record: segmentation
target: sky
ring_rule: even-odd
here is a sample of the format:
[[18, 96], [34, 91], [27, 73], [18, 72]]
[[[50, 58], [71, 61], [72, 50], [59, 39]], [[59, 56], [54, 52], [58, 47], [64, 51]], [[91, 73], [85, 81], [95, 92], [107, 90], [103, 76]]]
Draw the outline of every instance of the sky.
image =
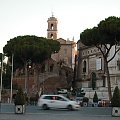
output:
[[3, 52], [3, 47], [8, 43], [6, 42], [13, 38], [21, 35], [35, 35], [41, 37], [47, 37], [47, 22], [48, 18], [52, 16], [52, 13], [58, 20], [58, 38], [62, 38], [67, 40], [68, 38], [72, 40], [74, 36], [74, 39], [76, 43], [80, 38], [80, 33], [84, 31], [85, 29], [94, 27], [95, 26], [102, 20], [110, 16], [113, 16], [120, 17], [120, 0], [0, 0], [0, 53]]

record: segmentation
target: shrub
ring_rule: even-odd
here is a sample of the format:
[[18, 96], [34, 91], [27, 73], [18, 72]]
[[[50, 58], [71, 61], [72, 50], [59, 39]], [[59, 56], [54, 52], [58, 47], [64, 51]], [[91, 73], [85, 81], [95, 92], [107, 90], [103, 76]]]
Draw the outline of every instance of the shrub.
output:
[[14, 101], [15, 105], [24, 105], [26, 103], [25, 96], [22, 89], [20, 88], [19, 88], [15, 98], [15, 103]]
[[36, 95], [30, 97], [30, 104], [33, 105], [35, 104], [36, 106], [39, 96], [38, 92]]
[[113, 96], [111, 100], [111, 103], [112, 107], [120, 107], [120, 88], [119, 90], [118, 86], [116, 86], [114, 91]]
[[88, 104], [89, 99], [86, 97], [84, 97], [83, 100], [83, 102], [87, 102]]
[[96, 90], [93, 98], [93, 102], [97, 102], [96, 103], [98, 102], [98, 97], [96, 92]]

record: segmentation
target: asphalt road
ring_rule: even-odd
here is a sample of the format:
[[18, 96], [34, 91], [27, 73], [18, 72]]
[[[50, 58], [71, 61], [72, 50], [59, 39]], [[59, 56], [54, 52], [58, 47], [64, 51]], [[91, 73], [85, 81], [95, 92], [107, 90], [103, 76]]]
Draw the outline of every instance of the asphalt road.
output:
[[120, 117], [113, 117], [110, 115], [91, 115], [81, 114], [80, 111], [61, 111], [52, 110], [48, 111], [43, 111], [39, 113], [34, 113], [18, 114], [10, 113], [4, 114], [0, 114], [0, 120], [119, 120], [120, 118]]
[[0, 120], [118, 120], [118, 119], [120, 120], [120, 117], [112, 117], [111, 114], [111, 108], [109, 107], [82, 107], [77, 111], [60, 110], [56, 109], [50, 110], [42, 110], [37, 106], [26, 106], [26, 113], [24, 114], [15, 114], [14, 111], [14, 105], [9, 105], [6, 104], [2, 105], [0, 115]]

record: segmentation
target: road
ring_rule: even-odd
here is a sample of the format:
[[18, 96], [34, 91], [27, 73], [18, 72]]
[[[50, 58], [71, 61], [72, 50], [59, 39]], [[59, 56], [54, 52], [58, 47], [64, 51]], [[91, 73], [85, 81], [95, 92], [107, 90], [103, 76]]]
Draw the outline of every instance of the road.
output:
[[15, 114], [14, 111], [14, 106], [12, 105], [5, 105], [5, 103], [2, 107], [0, 115], [0, 120], [116, 120], [120, 119], [120, 117], [112, 117], [111, 114], [111, 108], [109, 107], [106, 108], [102, 107], [82, 107], [77, 111], [60, 110], [56, 109], [57, 110], [45, 110], [45, 111], [40, 109], [38, 106], [27, 106], [26, 111], [26, 113], [24, 114]]
[[120, 117], [113, 117], [110, 115], [91, 115], [81, 114], [80, 111], [67, 111], [61, 110], [63, 111], [59, 110], [51, 110], [47, 111], [42, 111], [38, 113], [33, 113], [19, 114], [21, 115], [17, 114], [11, 113], [0, 114], [0, 120], [119, 120], [120, 118]]

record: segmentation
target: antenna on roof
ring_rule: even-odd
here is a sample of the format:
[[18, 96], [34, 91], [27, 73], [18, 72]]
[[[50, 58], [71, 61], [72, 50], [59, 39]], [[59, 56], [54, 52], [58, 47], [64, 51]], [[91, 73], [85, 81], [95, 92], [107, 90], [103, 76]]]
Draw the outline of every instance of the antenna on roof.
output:
[[74, 35], [72, 39], [74, 42]]
[[52, 12], [52, 17], [54, 17], [54, 14], [52, 10], [51, 14]]

